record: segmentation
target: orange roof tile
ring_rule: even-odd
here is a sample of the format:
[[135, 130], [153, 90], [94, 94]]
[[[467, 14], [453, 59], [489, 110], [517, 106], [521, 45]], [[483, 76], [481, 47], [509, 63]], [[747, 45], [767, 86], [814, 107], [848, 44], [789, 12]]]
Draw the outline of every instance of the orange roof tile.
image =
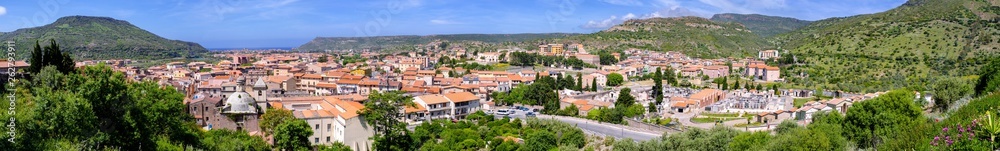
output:
[[424, 103], [429, 104], [434, 104], [445, 103], [449, 102], [448, 97], [447, 99], [444, 95], [436, 94], [432, 94], [430, 95], [426, 95], [418, 96], [417, 98], [424, 101]]

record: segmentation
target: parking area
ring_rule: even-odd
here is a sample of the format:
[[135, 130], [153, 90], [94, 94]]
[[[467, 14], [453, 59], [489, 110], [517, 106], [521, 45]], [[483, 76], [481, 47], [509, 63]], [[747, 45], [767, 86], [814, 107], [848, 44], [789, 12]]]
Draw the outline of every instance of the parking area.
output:
[[[538, 115], [538, 109], [531, 109], [517, 106], [513, 106], [515, 107], [503, 108], [490, 111], [486, 113], [493, 115], [497, 118], [501, 118], [506, 117], [523, 119], [529, 117], [533, 117]], [[503, 112], [506, 111], [508, 112]]]

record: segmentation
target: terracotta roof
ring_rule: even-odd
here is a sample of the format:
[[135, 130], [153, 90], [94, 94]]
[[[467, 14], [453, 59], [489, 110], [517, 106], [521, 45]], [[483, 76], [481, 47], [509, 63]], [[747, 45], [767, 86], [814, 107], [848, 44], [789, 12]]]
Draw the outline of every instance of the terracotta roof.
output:
[[686, 108], [688, 104], [685, 102], [676, 102], [672, 104], [672, 107], [679, 108]]
[[359, 83], [359, 85], [370, 86], [377, 86], [379, 83], [380, 82], [376, 80], [366, 79], [362, 79]]
[[[24, 61], [14, 61], [14, 67], [26, 67], [30, 65]], [[3, 60], [4, 61], [0, 61], [0, 68], [9, 68], [9, 61]]]
[[713, 95], [719, 93], [721, 93], [722, 92], [716, 89], [705, 89], [703, 90], [702, 90], [697, 93], [691, 95], [690, 98], [693, 99], [706, 99], [708, 96]]
[[432, 94], [430, 95], [426, 95], [418, 96], [417, 98], [424, 101], [424, 103], [428, 104], [433, 104], [446, 103], [450, 101], [443, 95], [437, 94]]
[[337, 84], [344, 85], [342, 84], [358, 85], [360, 82], [360, 80], [346, 79], [342, 79], [337, 81]]
[[445, 94], [444, 96], [450, 100], [450, 101], [455, 103], [472, 101], [479, 100], [479, 97], [469, 92], [459, 92], [457, 93], [453, 93]]
[[317, 74], [306, 74], [302, 75], [303, 78], [316, 79], [321, 79], [322, 77], [321, 75]]
[[421, 105], [415, 105], [413, 106], [406, 106], [404, 107], [405, 113], [423, 112], [427, 110], [426, 108], [425, 108]]
[[323, 88], [336, 88], [337, 86], [335, 83], [331, 83], [321, 82], [316, 84], [316, 87]]

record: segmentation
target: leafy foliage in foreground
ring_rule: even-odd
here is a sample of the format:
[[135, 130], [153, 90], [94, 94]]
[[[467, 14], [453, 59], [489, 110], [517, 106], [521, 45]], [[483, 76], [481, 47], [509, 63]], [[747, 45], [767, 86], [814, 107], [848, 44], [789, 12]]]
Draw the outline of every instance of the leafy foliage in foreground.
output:
[[[415, 141], [422, 142], [420, 150], [473, 150], [485, 148], [488, 144], [492, 150], [510, 151], [517, 150], [532, 151], [537, 150], [542, 151], [554, 149], [560, 146], [567, 146], [573, 149], [580, 149], [587, 143], [583, 131], [568, 124], [553, 120], [527, 119], [524, 124], [520, 119], [511, 120], [507, 118], [497, 119], [482, 112], [476, 112], [469, 116], [470, 121], [449, 122], [445, 121], [436, 121], [420, 124], [414, 131], [412, 137]], [[523, 144], [516, 143], [519, 139], [523, 140]]]

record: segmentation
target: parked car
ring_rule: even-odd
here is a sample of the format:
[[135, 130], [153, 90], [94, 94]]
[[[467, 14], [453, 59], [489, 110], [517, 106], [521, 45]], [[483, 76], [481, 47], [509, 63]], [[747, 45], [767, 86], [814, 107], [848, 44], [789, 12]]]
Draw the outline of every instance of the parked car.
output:
[[525, 115], [528, 117], [535, 117], [536, 116], [535, 112], [529, 112]]
[[483, 111], [485, 112], [483, 113], [488, 114], [493, 114], [493, 111], [488, 109]]
[[512, 114], [510, 113], [512, 112], [507, 109], [499, 109], [501, 110], [497, 110], [495, 114], [498, 115], [505, 115]]

